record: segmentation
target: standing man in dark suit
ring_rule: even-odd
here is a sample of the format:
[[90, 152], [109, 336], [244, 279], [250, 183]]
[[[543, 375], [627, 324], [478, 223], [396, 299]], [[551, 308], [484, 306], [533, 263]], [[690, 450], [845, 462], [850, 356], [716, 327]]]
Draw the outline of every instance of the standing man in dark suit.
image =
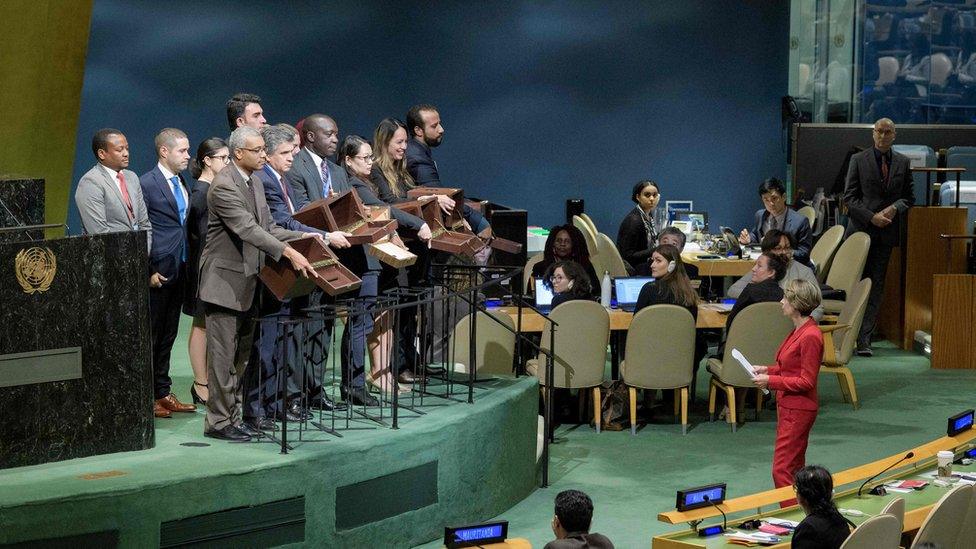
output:
[[876, 325], [877, 316], [884, 289], [884, 281], [892, 249], [900, 245], [907, 211], [914, 204], [915, 199], [909, 158], [891, 150], [896, 134], [894, 122], [887, 118], [881, 118], [874, 124], [873, 133], [874, 147], [852, 156], [845, 186], [844, 199], [848, 209], [849, 221], [845, 236], [858, 232], [865, 232], [872, 238], [862, 277], [872, 279], [872, 286], [857, 342], [857, 354], [861, 356], [871, 356], [870, 339]]
[[304, 276], [318, 278], [316, 273], [305, 257], [284, 242], [289, 240], [318, 235], [286, 230], [273, 223], [265, 198], [262, 182], [252, 174], [262, 168], [266, 160], [264, 141], [259, 132], [251, 127], [240, 127], [231, 134], [228, 144], [233, 162], [217, 174], [208, 193], [209, 223], [206, 243], [201, 258], [199, 296], [206, 306], [208, 383], [210, 389], [204, 435], [209, 437], [235, 441], [246, 441], [259, 433], [242, 421], [242, 387], [240, 379], [243, 375], [251, 349], [255, 311], [254, 304], [258, 281], [257, 275], [267, 255], [277, 260], [284, 256]]
[[739, 236], [739, 242], [744, 245], [760, 243], [766, 232], [772, 229], [777, 229], [783, 232], [791, 234], [796, 242], [796, 247], [794, 251], [793, 260], [812, 268], [809, 258], [813, 243], [812, 229], [806, 217], [789, 208], [786, 202], [786, 187], [778, 178], [768, 178], [759, 187], [758, 191], [765, 208], [757, 211], [755, 215], [755, 224], [751, 230], [743, 229]]
[[189, 143], [185, 132], [174, 128], [165, 128], [155, 136], [155, 145], [158, 157], [157, 166], [140, 177], [140, 185], [150, 221], [155, 230], [150, 255], [150, 305], [155, 403], [154, 410], [155, 417], [170, 417], [172, 412], [192, 412], [197, 409], [194, 405], [181, 403], [171, 392], [171, 380], [169, 373], [171, 350], [178, 332], [180, 315], [184, 294], [187, 255], [185, 222], [188, 214], [189, 196], [181, 172], [187, 168], [189, 160]]
[[232, 131], [239, 127], [246, 126], [259, 130], [263, 127], [268, 125], [264, 115], [260, 96], [248, 93], [242, 92], [236, 94], [229, 99], [226, 104], [227, 117], [229, 129]]

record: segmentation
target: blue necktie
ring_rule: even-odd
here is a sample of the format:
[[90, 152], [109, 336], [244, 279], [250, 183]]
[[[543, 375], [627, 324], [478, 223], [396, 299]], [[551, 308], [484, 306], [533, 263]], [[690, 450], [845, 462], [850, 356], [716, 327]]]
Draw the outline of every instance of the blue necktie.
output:
[[328, 198], [329, 195], [332, 188], [330, 172], [329, 172], [327, 160], [323, 159], [320, 167], [321, 175], [323, 183], [323, 191], [322, 198]]
[[[179, 180], [177, 176], [174, 176], [169, 179], [176, 202], [181, 225], [185, 223], [186, 215], [186, 202], [184, 198]], [[184, 238], [181, 246], [182, 250], [181, 255], [184, 262], [186, 261], [186, 243]]]

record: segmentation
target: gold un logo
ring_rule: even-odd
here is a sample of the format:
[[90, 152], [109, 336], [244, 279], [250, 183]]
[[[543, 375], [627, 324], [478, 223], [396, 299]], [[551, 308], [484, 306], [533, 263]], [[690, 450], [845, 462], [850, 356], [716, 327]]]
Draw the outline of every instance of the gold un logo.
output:
[[56, 273], [56, 259], [52, 251], [48, 248], [32, 247], [18, 252], [15, 259], [15, 273], [17, 280], [22, 287], [25, 293], [31, 294], [37, 292], [43, 292], [49, 289]]

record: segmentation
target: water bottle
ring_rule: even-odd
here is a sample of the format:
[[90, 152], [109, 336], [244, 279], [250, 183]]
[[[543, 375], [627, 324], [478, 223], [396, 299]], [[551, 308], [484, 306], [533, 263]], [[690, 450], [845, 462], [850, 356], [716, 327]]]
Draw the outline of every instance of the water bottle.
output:
[[606, 270], [603, 276], [601, 287], [601, 297], [600, 301], [602, 306], [606, 307], [610, 307], [611, 303], [611, 289], [612, 287], [611, 278], [608, 270]]

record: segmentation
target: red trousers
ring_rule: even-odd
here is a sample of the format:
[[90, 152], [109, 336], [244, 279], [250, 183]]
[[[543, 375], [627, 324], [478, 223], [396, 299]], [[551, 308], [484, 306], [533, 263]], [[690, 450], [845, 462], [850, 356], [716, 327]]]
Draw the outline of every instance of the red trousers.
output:
[[[817, 410], [801, 410], [779, 406], [777, 410], [778, 418], [772, 469], [772, 476], [776, 488], [792, 485], [794, 473], [805, 465], [805, 454], [808, 444], [808, 437], [817, 416]], [[781, 502], [781, 508], [796, 504], [795, 500]]]

